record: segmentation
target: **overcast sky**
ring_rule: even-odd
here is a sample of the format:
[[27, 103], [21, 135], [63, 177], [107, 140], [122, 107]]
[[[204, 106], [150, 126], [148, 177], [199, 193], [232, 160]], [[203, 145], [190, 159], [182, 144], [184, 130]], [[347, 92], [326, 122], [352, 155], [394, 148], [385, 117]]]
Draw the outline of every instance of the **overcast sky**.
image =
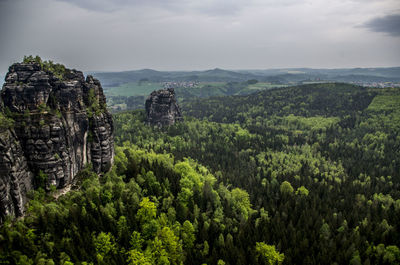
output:
[[303, 67], [326, 68], [400, 66], [400, 0], [394, 0], [0, 0], [0, 76], [6, 72], [9, 65], [22, 59], [23, 55], [36, 55], [85, 71], [115, 71], [148, 68], [160, 70], [188, 70], [216, 68], [233, 69], [258, 69]]

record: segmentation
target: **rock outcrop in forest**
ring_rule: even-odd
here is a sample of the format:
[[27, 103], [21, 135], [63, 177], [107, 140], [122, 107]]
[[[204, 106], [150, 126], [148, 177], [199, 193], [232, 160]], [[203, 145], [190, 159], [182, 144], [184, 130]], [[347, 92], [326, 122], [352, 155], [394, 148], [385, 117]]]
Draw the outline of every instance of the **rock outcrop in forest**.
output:
[[113, 161], [114, 152], [113, 141], [113, 123], [111, 114], [107, 111], [105, 98], [100, 82], [89, 75], [85, 78], [81, 71], [66, 69], [63, 65], [45, 61], [38, 58], [27, 57], [23, 63], [13, 64], [9, 69], [1, 92], [0, 113], [0, 221], [7, 215], [21, 216], [25, 210], [24, 206], [28, 191], [40, 187], [48, 189], [52, 186], [62, 188], [71, 183], [76, 175], [86, 164], [91, 163], [95, 172], [99, 173], [108, 171]]
[[175, 93], [173, 88], [169, 88], [167, 89], [162, 89], [157, 91], [153, 91], [149, 96], [146, 101], [145, 106], [147, 117], [147, 122], [151, 125], [156, 125], [160, 127], [165, 126], [173, 125], [175, 122], [184, 120], [182, 115], [181, 111], [178, 105], [175, 97]]

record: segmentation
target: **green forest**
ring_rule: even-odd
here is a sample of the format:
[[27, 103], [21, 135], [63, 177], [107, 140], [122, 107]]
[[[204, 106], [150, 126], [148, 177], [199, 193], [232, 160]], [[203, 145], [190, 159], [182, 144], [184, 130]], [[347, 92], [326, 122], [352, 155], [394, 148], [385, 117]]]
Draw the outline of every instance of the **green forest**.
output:
[[146, 125], [144, 109], [113, 114], [115, 129], [115, 161], [111, 171], [99, 177], [89, 166], [79, 174], [78, 182], [69, 193], [58, 197], [55, 190], [47, 192], [40, 188], [31, 194], [26, 217], [15, 220], [9, 219], [0, 228], [0, 264], [290, 264], [400, 264], [400, 88], [369, 88], [339, 83], [327, 83], [270, 89], [247, 95], [237, 95], [183, 100], [181, 106], [185, 120], [169, 127], [161, 128]]
[[[250, 80], [239, 82], [235, 81], [225, 82], [195, 82], [191, 81], [179, 83], [180, 82], [173, 82], [178, 102], [189, 100], [196, 98], [206, 98], [214, 96], [247, 95], [262, 90], [288, 86], [279, 83], [259, 82], [255, 79], [248, 79]], [[163, 87], [162, 82], [156, 82], [142, 81], [148, 79], [142, 79], [137, 82], [132, 82], [113, 87], [106, 87], [104, 91], [107, 97], [107, 103], [113, 112], [117, 112], [127, 110], [144, 109], [144, 103], [147, 97], [152, 91], [160, 89]]]

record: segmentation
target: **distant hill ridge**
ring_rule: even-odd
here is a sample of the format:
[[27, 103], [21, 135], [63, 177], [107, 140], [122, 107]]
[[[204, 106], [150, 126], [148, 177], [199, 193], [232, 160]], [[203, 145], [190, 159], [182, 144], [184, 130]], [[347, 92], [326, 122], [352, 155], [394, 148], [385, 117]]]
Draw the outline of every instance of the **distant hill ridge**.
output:
[[323, 69], [301, 68], [268, 69], [266, 70], [228, 70], [217, 68], [209, 70], [199, 71], [159, 71], [151, 69], [145, 69], [128, 71], [114, 72], [94, 72], [93, 75], [101, 81], [103, 86], [112, 87], [131, 82], [137, 82], [145, 78], [153, 82], [184, 81], [217, 82], [241, 82], [252, 79], [256, 79], [262, 82], [279, 82], [283, 83], [292, 82], [297, 82], [310, 79], [320, 79], [332, 81], [337, 81], [354, 82], [358, 81], [375, 82], [400, 82], [400, 67], [391, 67], [387, 68], [361, 68], [339, 69]]

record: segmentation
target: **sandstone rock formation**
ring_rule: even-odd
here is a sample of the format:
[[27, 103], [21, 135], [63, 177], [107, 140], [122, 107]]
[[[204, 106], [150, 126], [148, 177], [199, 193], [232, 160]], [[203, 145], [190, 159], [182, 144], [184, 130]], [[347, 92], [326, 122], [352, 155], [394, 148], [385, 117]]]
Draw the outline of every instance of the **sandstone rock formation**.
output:
[[174, 88], [169, 88], [167, 89], [162, 89], [157, 91], [153, 91], [147, 99], [145, 104], [145, 108], [147, 116], [147, 122], [151, 125], [156, 125], [160, 127], [164, 126], [168, 126], [174, 124], [175, 122], [183, 120], [183, 118], [179, 107], [176, 101], [175, 97]]
[[[89, 75], [85, 80], [82, 72], [63, 68], [62, 74], [46, 70], [41, 63], [29, 62], [31, 63], [16, 63], [9, 68], [1, 93], [0, 105], [4, 105], [2, 113], [15, 120], [13, 126], [0, 129], [0, 220], [6, 215], [11, 214], [17, 216], [23, 214], [26, 200], [26, 193], [34, 187], [42, 185], [48, 188], [53, 185], [60, 189], [71, 183], [78, 172], [88, 163], [92, 163], [94, 171], [98, 173], [108, 171], [113, 161], [114, 152], [113, 141], [113, 128], [112, 115], [106, 110], [105, 99], [100, 82]], [[44, 180], [36, 179], [39, 175], [45, 178]]]
[[32, 184], [33, 175], [31, 171], [29, 170], [27, 162], [20, 144], [17, 140], [17, 138], [13, 130], [3, 129], [0, 132], [0, 208], [0, 222], [5, 215], [21, 216], [24, 210], [24, 205], [26, 202], [26, 193], [33, 188], [33, 182]]

